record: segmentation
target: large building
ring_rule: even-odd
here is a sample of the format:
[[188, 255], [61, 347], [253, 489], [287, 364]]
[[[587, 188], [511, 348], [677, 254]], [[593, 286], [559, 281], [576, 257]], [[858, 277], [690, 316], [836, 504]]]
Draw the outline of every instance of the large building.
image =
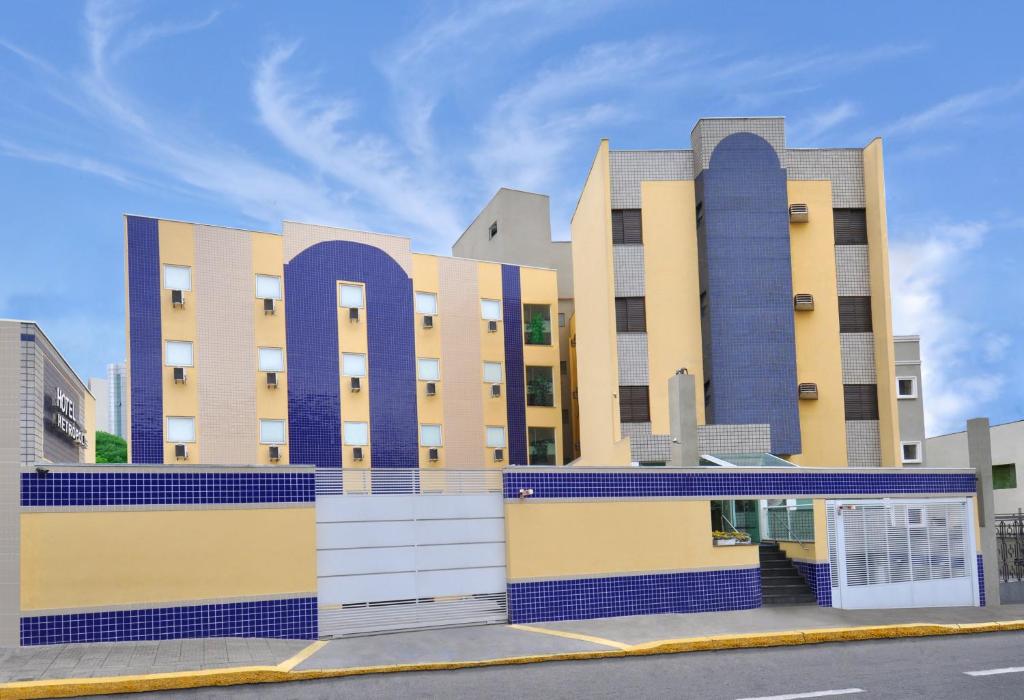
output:
[[126, 216], [130, 461], [137, 464], [297, 464], [367, 468], [439, 467], [498, 468], [508, 465], [561, 464], [561, 400], [555, 387], [559, 371], [559, 334], [552, 331], [559, 298], [554, 270], [413, 253], [406, 238], [285, 221], [282, 234], [248, 231], [142, 217]]
[[571, 222], [575, 307], [574, 345], [582, 464], [664, 464], [670, 457], [668, 378], [681, 368], [696, 376], [700, 449], [706, 453], [771, 452], [799, 464], [829, 466], [899, 466], [901, 462], [896, 394], [881, 140], [875, 139], [863, 148], [788, 149], [783, 118], [700, 119], [691, 132], [690, 148], [650, 151], [618, 151], [601, 141]]

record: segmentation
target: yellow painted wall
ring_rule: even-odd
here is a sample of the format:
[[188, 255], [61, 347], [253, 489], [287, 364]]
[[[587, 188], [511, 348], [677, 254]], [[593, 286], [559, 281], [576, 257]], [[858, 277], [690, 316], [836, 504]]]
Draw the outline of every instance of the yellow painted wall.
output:
[[759, 564], [758, 548], [753, 546], [714, 547], [711, 541], [710, 501], [642, 501], [552, 502], [506, 502], [507, 556], [508, 576], [510, 580], [596, 574], [607, 574], [696, 569], [753, 567]]
[[[417, 379], [417, 407], [419, 424], [436, 424], [442, 426], [442, 446], [439, 450], [439, 459], [436, 463], [428, 460], [428, 447], [419, 446], [419, 464], [425, 467], [445, 467], [445, 451], [443, 445], [446, 438], [443, 416], [445, 381], [445, 367], [441, 344], [441, 325], [443, 321], [443, 313], [434, 315], [435, 328], [423, 329], [421, 314], [415, 314], [415, 350], [417, 358], [430, 358], [440, 360], [440, 380], [436, 382], [436, 396], [426, 397], [424, 387], [426, 382]], [[437, 258], [431, 255], [413, 254], [412, 259], [414, 292], [429, 292], [439, 295], [439, 271]], [[417, 425], [417, 437], [420, 429]]]
[[834, 467], [847, 466], [844, 399], [837, 290], [831, 184], [826, 181], [791, 181], [787, 183], [789, 203], [807, 203], [809, 211], [809, 222], [790, 224], [793, 293], [812, 293], [816, 303], [813, 311], [794, 311], [794, 317], [798, 382], [813, 382], [818, 385], [819, 399], [798, 401], [801, 433], [802, 453], [791, 456], [791, 461], [806, 466]]
[[[367, 445], [363, 446], [363, 459], [360, 463], [353, 460], [353, 446], [345, 445], [342, 463], [349, 468], [360, 469], [369, 469], [372, 464], [372, 446], [370, 442], [370, 393], [373, 389], [369, 379], [370, 370], [367, 335], [367, 292], [363, 283], [342, 280], [337, 282], [336, 295], [336, 303], [338, 315], [338, 341], [339, 355], [337, 359], [339, 379], [342, 429], [342, 437], [344, 441], [344, 422], [367, 422]], [[362, 377], [360, 391], [354, 393], [350, 388], [350, 378], [342, 375], [342, 353], [358, 353], [366, 356], [366, 376]], [[355, 322], [349, 319], [349, 309], [341, 307], [337, 300], [340, 296], [340, 288], [344, 284], [364, 286], [363, 297], [364, 307], [359, 310], [359, 320]]]
[[[500, 468], [507, 465], [508, 448], [507, 411], [505, 398], [494, 400], [490, 399], [490, 386], [481, 382], [481, 391], [483, 395], [484, 427], [504, 426], [506, 430], [506, 447], [505, 451], [506, 461], [499, 463], [494, 461], [492, 448], [482, 447], [481, 457], [484, 465], [488, 467]], [[501, 362], [505, 381], [508, 381], [508, 367], [505, 360], [503, 320], [498, 322], [498, 333], [488, 333], [487, 322], [482, 319], [482, 311], [478, 314], [480, 318], [481, 358], [481, 379], [483, 368], [483, 361]], [[480, 299], [503, 300], [502, 291], [501, 264], [480, 262], [478, 266], [478, 287]], [[486, 432], [481, 437], [481, 445], [486, 445]], [[503, 390], [508, 385], [504, 383]]]
[[310, 507], [224, 510], [27, 513], [21, 514], [21, 606], [24, 611], [99, 606], [124, 605], [311, 592], [316, 590], [315, 509]]
[[641, 183], [642, 221], [643, 230], [651, 420], [653, 434], [669, 434], [668, 379], [684, 366], [695, 378], [697, 422], [704, 425], [703, 374], [703, 358], [700, 313], [698, 252], [695, 213], [695, 194], [693, 181], [646, 181]]
[[526, 267], [520, 267], [521, 300], [523, 304], [534, 304], [545, 305], [549, 307], [551, 318], [551, 345], [547, 346], [524, 344], [524, 366], [546, 366], [552, 369], [552, 391], [554, 406], [550, 407], [538, 406], [526, 406], [527, 427], [555, 428], [555, 464], [563, 464], [560, 382], [560, 361], [558, 315], [558, 297], [556, 273], [552, 270]]
[[[198, 385], [201, 380], [198, 370], [198, 357], [202, 350], [197, 343], [195, 279], [194, 268], [195, 240], [194, 225], [182, 222], [158, 220], [158, 228], [160, 267], [161, 352], [165, 356], [165, 343], [169, 340], [190, 341], [193, 345], [193, 367], [186, 368], [187, 381], [183, 384], [176, 384], [173, 379], [173, 368], [166, 365], [166, 357], [162, 358], [164, 434], [166, 439], [166, 418], [172, 416], [195, 417], [195, 443], [188, 445], [188, 463], [202, 463], [201, 444], [202, 427], [199, 423]], [[184, 292], [184, 307], [174, 307], [171, 302], [171, 292], [163, 286], [164, 265], [177, 265], [192, 268], [192, 291]], [[175, 463], [174, 444], [165, 439], [164, 458], [165, 463]]]
[[881, 138], [876, 138], [863, 150], [864, 179], [872, 316], [879, 410], [879, 425], [882, 466], [902, 466], [899, 435], [897, 404], [895, 385], [895, 364], [893, 340], [886, 212], [882, 146]]
[[813, 541], [803, 543], [782, 541], [779, 542], [780, 549], [790, 558], [814, 562], [828, 562], [828, 547], [826, 513], [826, 499], [813, 499], [813, 519], [814, 537]]
[[572, 219], [571, 227], [576, 326], [578, 387], [581, 454], [577, 464], [619, 466], [631, 464], [629, 440], [621, 436], [618, 401], [618, 379], [611, 224], [611, 201], [608, 141], [602, 139]]
[[[267, 388], [265, 373], [258, 371], [258, 357], [257, 353], [256, 400], [256, 412], [259, 419], [284, 419], [287, 423], [288, 413], [287, 391], [288, 363], [286, 340], [285, 304], [283, 278], [283, 237], [275, 234], [252, 232], [253, 306], [255, 347], [251, 352], [258, 352], [259, 347], [277, 347], [285, 349], [285, 371], [278, 373], [278, 389]], [[255, 296], [255, 278], [256, 274], [275, 276], [282, 278], [282, 299], [277, 302], [275, 313], [270, 315], [264, 313], [262, 300]], [[280, 445], [280, 465], [289, 464], [289, 444]], [[267, 447], [261, 445], [259, 451], [259, 464], [270, 464]]]

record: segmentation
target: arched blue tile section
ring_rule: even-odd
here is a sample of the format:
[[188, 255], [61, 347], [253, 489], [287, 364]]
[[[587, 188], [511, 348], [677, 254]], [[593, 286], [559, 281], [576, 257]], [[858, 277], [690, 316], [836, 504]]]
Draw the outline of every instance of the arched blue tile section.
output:
[[371, 460], [373, 468], [418, 468], [418, 452], [413, 299], [412, 280], [395, 260], [378, 248], [350, 241], [326, 241], [307, 248], [285, 265], [286, 320], [290, 461], [294, 464], [310, 464], [320, 467], [342, 467], [342, 460], [337, 282], [341, 280], [365, 283], [365, 321], [367, 325]]
[[159, 249], [158, 220], [150, 218], [127, 216], [127, 236], [128, 290], [129, 295], [131, 438], [132, 462], [138, 464], [164, 464], [163, 433], [161, 319], [160, 293], [162, 288]]
[[703, 321], [705, 352], [705, 377], [709, 380], [708, 424], [770, 424], [772, 453], [793, 454], [801, 452], [796, 370], [792, 277], [789, 231], [787, 177], [773, 148], [759, 136], [741, 131], [724, 138], [714, 150], [708, 168], [697, 177], [697, 197], [703, 208], [698, 234], [703, 289], [707, 290], [707, 307]]
[[508, 429], [508, 465], [528, 465], [526, 423], [525, 374], [523, 348], [524, 331], [522, 317], [522, 304], [519, 266], [502, 264], [502, 279], [504, 344], [506, 367], [506, 398]]

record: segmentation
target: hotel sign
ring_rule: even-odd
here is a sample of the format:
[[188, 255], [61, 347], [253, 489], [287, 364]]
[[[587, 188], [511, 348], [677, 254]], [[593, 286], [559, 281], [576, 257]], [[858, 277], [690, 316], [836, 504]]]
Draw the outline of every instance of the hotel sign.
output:
[[45, 399], [50, 418], [49, 425], [53, 431], [69, 442], [73, 443], [81, 447], [87, 447], [87, 439], [85, 431], [79, 424], [76, 418], [76, 409], [75, 402], [62, 388], [57, 386], [53, 396], [47, 395]]

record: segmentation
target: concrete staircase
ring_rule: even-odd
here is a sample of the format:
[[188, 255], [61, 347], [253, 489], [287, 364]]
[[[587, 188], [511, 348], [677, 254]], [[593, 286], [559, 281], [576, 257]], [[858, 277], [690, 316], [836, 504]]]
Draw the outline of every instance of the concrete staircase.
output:
[[763, 606], [772, 606], [816, 603], [816, 598], [805, 580], [788, 557], [782, 552], [777, 543], [761, 543], [759, 549]]

